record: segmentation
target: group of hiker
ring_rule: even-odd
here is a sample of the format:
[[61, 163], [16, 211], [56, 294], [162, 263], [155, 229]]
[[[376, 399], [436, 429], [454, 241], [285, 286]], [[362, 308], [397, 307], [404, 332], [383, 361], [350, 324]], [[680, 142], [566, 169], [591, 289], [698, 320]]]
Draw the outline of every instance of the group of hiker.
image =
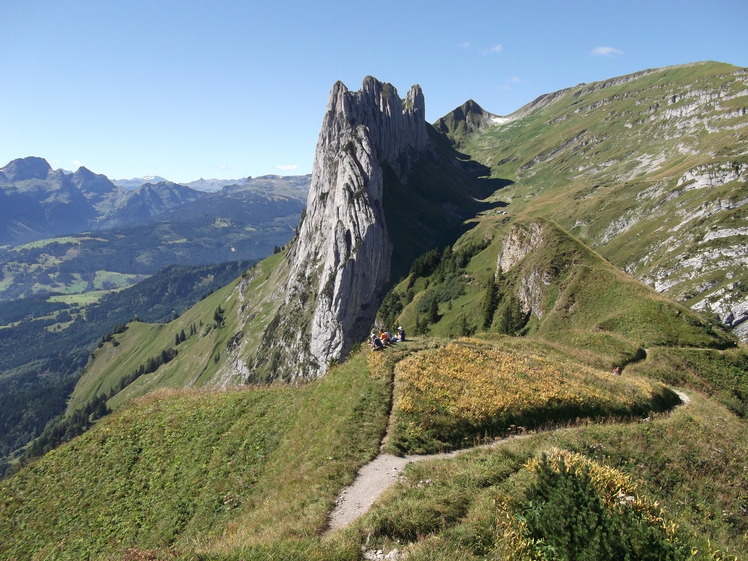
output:
[[386, 347], [390, 346], [394, 343], [406, 341], [406, 334], [403, 327], [399, 326], [397, 329], [397, 335], [393, 336], [387, 331], [381, 328], [377, 334], [376, 330], [371, 333], [369, 340], [369, 347], [374, 351], [382, 350]]

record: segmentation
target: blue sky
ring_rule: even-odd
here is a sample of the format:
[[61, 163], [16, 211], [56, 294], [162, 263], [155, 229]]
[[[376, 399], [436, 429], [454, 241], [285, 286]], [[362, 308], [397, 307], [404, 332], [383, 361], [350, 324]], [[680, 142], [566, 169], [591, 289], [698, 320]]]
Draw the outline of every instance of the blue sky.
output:
[[316, 142], [331, 86], [339, 79], [356, 91], [367, 74], [394, 85], [402, 97], [413, 84], [421, 84], [426, 99], [427, 119], [432, 122], [471, 98], [495, 114], [507, 115], [540, 95], [585, 82], [600, 80], [650, 68], [711, 59], [748, 67], [748, 4], [745, 0], [673, 1], [446, 1], [227, 1], [2, 0], [0, 7], [0, 108], [0, 166], [19, 156], [44, 156], [54, 168], [76, 169], [80, 164], [115, 180], [156, 174], [181, 183], [202, 178], [237, 178], [270, 174], [293, 175], [310, 173]]

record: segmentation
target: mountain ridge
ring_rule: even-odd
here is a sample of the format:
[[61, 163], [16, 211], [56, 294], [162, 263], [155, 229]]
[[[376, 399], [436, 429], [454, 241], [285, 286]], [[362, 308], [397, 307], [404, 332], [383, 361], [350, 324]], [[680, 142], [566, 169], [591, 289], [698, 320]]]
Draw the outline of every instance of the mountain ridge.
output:
[[[157, 177], [129, 188], [121, 187], [102, 174], [98, 174], [81, 165], [73, 174], [53, 169], [44, 158], [31, 156], [13, 160], [0, 169], [0, 197], [3, 201], [2, 217], [6, 223], [0, 231], [0, 244], [17, 245], [47, 238], [78, 233], [88, 230], [99, 230], [133, 225], [178, 207], [208, 193]], [[304, 176], [264, 176], [256, 178], [246, 178], [238, 183], [234, 180], [224, 181], [217, 193], [230, 186], [235, 190], [250, 189], [262, 193], [262, 187], [292, 199], [299, 199], [306, 193]], [[300, 190], [282, 188], [283, 182], [300, 186]]]
[[[16, 551], [50, 552], [58, 543], [60, 559], [106, 552], [207, 559], [266, 558], [361, 560], [364, 549], [401, 547], [416, 558], [447, 559], [542, 554], [543, 544], [565, 539], [570, 532], [547, 527], [532, 535], [527, 529], [538, 512], [560, 521], [568, 511], [613, 522], [617, 545], [634, 557], [711, 558], [745, 554], [745, 416], [748, 411], [748, 355], [736, 339], [716, 322], [648, 286], [628, 273], [648, 271], [644, 259], [664, 260], [720, 239], [720, 256], [742, 249], [744, 175], [728, 165], [745, 159], [745, 71], [697, 64], [649, 72], [575, 95], [572, 87], [510, 123], [467, 105], [465, 128], [453, 119], [444, 132], [413, 117], [418, 93], [402, 101], [392, 87], [368, 77], [359, 93], [335, 83], [323, 122], [308, 207], [294, 241], [165, 325], [132, 324], [95, 350], [74, 399], [89, 404], [103, 391], [115, 413], [88, 434], [25, 469], [8, 482], [7, 518], [0, 517]], [[403, 453], [457, 446], [509, 434], [527, 435], [501, 450], [473, 452], [451, 461], [408, 467], [395, 491], [350, 530], [321, 538], [338, 493], [379, 449], [385, 431], [392, 431], [385, 445]], [[314, 355], [310, 343], [315, 324], [327, 349], [341, 336], [339, 311], [350, 301], [360, 350]], [[370, 351], [358, 329], [406, 327], [407, 339], [381, 351]], [[697, 282], [742, 282], [740, 263], [725, 261]], [[656, 413], [675, 394], [663, 384], [686, 388], [692, 405], [665, 418]], [[72, 492], [33, 493], [48, 478], [70, 483]], [[73, 465], [95, 447], [103, 451], [97, 464]], [[668, 242], [679, 230], [695, 236], [688, 247]], [[529, 433], [534, 426], [565, 426], [548, 437]], [[165, 503], [171, 512], [152, 523], [152, 510]], [[56, 508], [53, 541], [44, 508]], [[634, 422], [591, 424], [590, 419], [619, 419], [622, 414]], [[535, 499], [548, 487], [550, 507]], [[81, 510], [81, 496], [100, 506]], [[233, 391], [231, 387], [250, 383], [251, 391]], [[606, 496], [586, 475], [613, 493]], [[27, 533], [12, 531], [19, 519]]]
[[[679, 300], [686, 300], [699, 309], [716, 313], [745, 339], [745, 296], [741, 290], [726, 289], [728, 285], [742, 286], [747, 280], [729, 262], [746, 264], [746, 231], [741, 209], [745, 204], [746, 135], [745, 104], [748, 93], [748, 70], [719, 63], [695, 63], [636, 73], [625, 77], [560, 90], [529, 113], [509, 122], [488, 124], [469, 137], [455, 138], [458, 147], [492, 169], [492, 174], [513, 180], [513, 207], [528, 207], [549, 215], [623, 269]], [[712, 282], [723, 270], [735, 277]], [[714, 278], [702, 284], [698, 280], [706, 275]]]

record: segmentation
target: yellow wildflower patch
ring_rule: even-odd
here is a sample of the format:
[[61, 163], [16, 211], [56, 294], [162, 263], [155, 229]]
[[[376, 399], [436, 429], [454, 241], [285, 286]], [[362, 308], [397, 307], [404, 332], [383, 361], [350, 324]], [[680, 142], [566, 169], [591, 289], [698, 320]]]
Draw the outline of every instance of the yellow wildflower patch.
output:
[[[434, 433], [434, 419], [438, 417], [440, 426], [448, 425], [450, 429], [461, 423], [459, 438], [464, 439], [468, 430], [495, 433], [508, 429], [511, 424], [535, 427], [549, 423], [573, 421], [577, 419], [610, 415], [640, 414], [649, 411], [653, 399], [666, 390], [661, 384], [627, 376], [618, 376], [575, 362], [551, 357], [540, 353], [538, 348], [521, 349], [514, 342], [503, 345], [501, 340], [492, 341], [464, 338], [450, 343], [445, 346], [415, 354], [398, 363], [396, 371], [397, 387], [395, 405], [395, 414]], [[454, 441], [454, 435], [444, 438]]]

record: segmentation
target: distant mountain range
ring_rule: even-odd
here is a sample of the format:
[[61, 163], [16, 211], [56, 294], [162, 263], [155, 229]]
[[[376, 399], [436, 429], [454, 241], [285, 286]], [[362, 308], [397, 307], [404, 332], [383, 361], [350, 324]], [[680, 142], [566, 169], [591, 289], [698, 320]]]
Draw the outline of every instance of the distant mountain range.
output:
[[37, 157], [15, 159], [0, 169], [0, 244], [18, 244], [91, 229], [96, 230], [133, 225], [153, 219], [164, 213], [229, 187], [232, 194], [247, 190], [260, 197], [267, 196], [279, 204], [281, 198], [305, 202], [309, 176], [289, 178], [273, 176], [235, 180], [198, 180], [186, 185], [177, 184], [160, 177], [112, 181], [83, 167], [72, 173], [53, 169], [45, 159]]
[[[206, 179], [202, 178], [189, 182], [180, 184], [195, 190], [207, 192], [214, 192], [219, 191], [227, 186], [234, 185], [240, 185], [251, 182], [255, 179], [251, 177], [236, 179]], [[111, 182], [117, 186], [129, 190], [134, 190], [147, 183], [159, 183], [169, 181], [165, 178], [160, 176], [145, 176], [145, 177], [126, 179], [112, 179]], [[273, 176], [261, 176], [260, 179]]]
[[112, 179], [111, 182], [117, 186], [129, 190], [134, 190], [146, 183], [158, 183], [167, 181], [167, 179], [159, 176], [146, 176], [146, 177], [126, 179]]
[[0, 169], [0, 301], [50, 292], [68, 293], [127, 286], [169, 264], [202, 265], [237, 259], [257, 259], [267, 256], [277, 247], [285, 245], [293, 236], [306, 200], [310, 176], [249, 178], [221, 186], [220, 191], [208, 192], [164, 180], [144, 183], [132, 191], [117, 185], [106, 177], [82, 167], [73, 173], [53, 169], [44, 158], [28, 157], [14, 160]]

